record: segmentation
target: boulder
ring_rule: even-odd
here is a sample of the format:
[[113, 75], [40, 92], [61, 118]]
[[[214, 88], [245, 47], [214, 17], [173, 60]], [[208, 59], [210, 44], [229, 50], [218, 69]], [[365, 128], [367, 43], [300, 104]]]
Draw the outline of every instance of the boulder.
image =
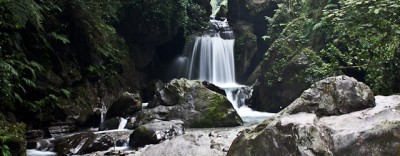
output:
[[303, 96], [299, 98], [287, 108], [279, 113], [276, 117], [268, 119], [253, 129], [249, 129], [242, 132], [233, 142], [228, 152], [227, 156], [246, 155], [355, 155], [395, 155], [400, 152], [400, 133], [398, 130], [400, 127], [400, 95], [395, 95], [386, 97], [380, 96], [375, 96], [376, 104], [371, 96], [369, 88], [363, 84], [355, 81], [354, 79], [343, 76], [338, 76], [325, 79], [313, 85], [313, 87], [303, 93], [303, 95], [310, 95], [315, 92], [305, 100]]
[[105, 121], [106, 122], [101, 123], [101, 124], [98, 130], [101, 131], [107, 130], [118, 129], [120, 122], [121, 122], [121, 118], [120, 117], [116, 117]]
[[165, 87], [155, 95], [154, 99], [150, 102], [148, 107], [153, 109], [145, 109], [138, 113], [135, 123], [138, 123], [134, 127], [152, 120], [152, 119], [169, 120], [173, 120], [175, 119], [184, 121], [186, 127], [221, 127], [238, 126], [243, 124], [242, 120], [226, 97], [205, 87], [201, 81], [183, 79], [175, 79], [165, 85]]
[[[88, 132], [84, 133], [80, 133], [73, 135], [59, 138], [50, 142], [54, 142], [54, 151], [59, 155], [79, 155], [96, 152], [97, 151], [102, 151], [107, 150], [111, 147], [118, 146], [123, 146], [125, 142], [129, 139], [129, 135], [133, 132], [132, 131], [124, 130], [122, 131], [96, 132], [97, 133]], [[46, 148], [51, 148], [52, 144], [48, 144]], [[40, 146], [45, 146], [44, 144], [40, 144]], [[45, 140], [40, 142], [46, 142]]]
[[93, 133], [89, 132], [87, 133], [81, 133], [73, 135], [69, 137], [61, 138], [55, 141], [55, 145], [54, 150], [57, 154], [63, 155], [72, 154], [83, 154], [90, 153], [96, 151], [106, 150], [114, 145], [112, 137], [106, 135], [104, 136], [98, 137]]
[[319, 117], [324, 116], [339, 115], [361, 110], [375, 106], [375, 100], [374, 95], [372, 91], [368, 86], [361, 82], [359, 82], [355, 79], [347, 76], [339, 76], [335, 77], [330, 77], [320, 81], [312, 85], [311, 88], [304, 91], [300, 97], [295, 100], [292, 104], [281, 112], [281, 114], [295, 114], [299, 112], [304, 112], [316, 114]]
[[133, 94], [128, 92], [124, 92], [118, 99], [118, 100], [113, 103], [107, 111], [106, 116], [106, 120], [115, 117], [126, 117], [130, 116], [139, 111], [142, 109], [142, 103], [139, 94], [135, 93]]
[[140, 147], [142, 147], [149, 144], [156, 144], [163, 140], [167, 140], [179, 135], [182, 135], [184, 132], [183, 122], [179, 120], [164, 121], [158, 120], [152, 120], [151, 122], [144, 125], [142, 125], [136, 128], [130, 136], [129, 143], [130, 146], [135, 148]]

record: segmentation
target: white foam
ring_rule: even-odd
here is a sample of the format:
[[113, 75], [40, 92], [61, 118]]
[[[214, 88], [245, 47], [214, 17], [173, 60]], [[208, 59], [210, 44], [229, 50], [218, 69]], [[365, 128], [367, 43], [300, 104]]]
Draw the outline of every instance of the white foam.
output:
[[120, 130], [124, 129], [127, 124], [127, 119], [125, 119], [121, 117], [120, 120], [119, 127], [118, 125], [118, 130]]
[[30, 149], [28, 150], [27, 151], [27, 156], [53, 156], [58, 155], [54, 152], [48, 151], [41, 151], [34, 149]]
[[270, 117], [275, 115], [276, 113], [263, 112], [255, 111], [250, 108], [246, 106], [241, 106], [243, 107], [237, 108], [237, 113], [238, 111], [239, 116], [244, 117]]

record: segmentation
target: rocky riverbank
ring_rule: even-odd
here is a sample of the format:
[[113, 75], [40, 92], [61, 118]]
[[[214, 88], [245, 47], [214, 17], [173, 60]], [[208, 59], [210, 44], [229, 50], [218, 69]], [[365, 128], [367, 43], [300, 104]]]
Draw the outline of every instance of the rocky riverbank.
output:
[[346, 76], [340, 76], [336, 77], [331, 77], [318, 82], [309, 89], [303, 92], [301, 96], [285, 109], [278, 113], [276, 117], [268, 119], [253, 129], [245, 130], [233, 143], [227, 155], [229, 156], [260, 155], [371, 155], [398, 155], [400, 151], [400, 95], [384, 96], [378, 96], [374, 97], [372, 91], [364, 84]]

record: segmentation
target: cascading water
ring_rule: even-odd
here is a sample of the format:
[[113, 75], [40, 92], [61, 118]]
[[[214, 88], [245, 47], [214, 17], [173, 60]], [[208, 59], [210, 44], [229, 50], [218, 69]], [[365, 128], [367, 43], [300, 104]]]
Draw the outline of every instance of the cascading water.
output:
[[234, 37], [233, 32], [229, 26], [226, 18], [222, 21], [211, 19], [210, 23], [215, 27], [204, 35], [195, 39], [192, 50], [189, 54], [187, 73], [189, 79], [196, 79], [210, 82], [224, 89], [229, 99], [240, 116], [245, 119], [251, 117], [264, 117], [272, 115], [272, 113], [264, 113], [253, 111], [251, 109], [244, 105], [244, 100], [243, 93], [238, 89], [245, 86], [236, 83], [235, 76], [234, 53]]

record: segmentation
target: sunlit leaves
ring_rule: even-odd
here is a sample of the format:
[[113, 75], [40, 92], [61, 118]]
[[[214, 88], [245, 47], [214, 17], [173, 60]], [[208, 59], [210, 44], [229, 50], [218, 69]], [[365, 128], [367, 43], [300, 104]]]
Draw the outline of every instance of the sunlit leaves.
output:
[[339, 60], [344, 61], [343, 68], [355, 68], [361, 71], [366, 71], [366, 82], [371, 85], [376, 93], [387, 94], [400, 90], [394, 86], [399, 84], [400, 67], [394, 64], [398, 63], [400, 55], [399, 47], [400, 43], [400, 36], [398, 32], [400, 29], [399, 13], [400, 15], [399, 1], [393, 0], [385, 0], [379, 1], [367, 0], [345, 0], [340, 2], [340, 8], [332, 8], [326, 7], [321, 23], [323, 23], [327, 31], [332, 31], [328, 39], [336, 42], [331, 42], [332, 46], [338, 47], [339, 51], [342, 55], [337, 55]]

